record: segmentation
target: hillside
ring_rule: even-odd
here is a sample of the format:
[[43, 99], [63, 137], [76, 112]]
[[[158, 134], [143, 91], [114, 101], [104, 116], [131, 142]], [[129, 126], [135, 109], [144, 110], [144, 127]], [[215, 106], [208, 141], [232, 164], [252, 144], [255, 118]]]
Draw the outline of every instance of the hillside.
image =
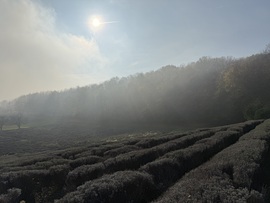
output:
[[4, 117], [9, 114], [18, 114], [22, 116], [22, 122], [29, 123], [51, 123], [59, 125], [77, 122], [78, 123], [85, 122], [93, 128], [107, 129], [116, 128], [120, 129], [124, 128], [139, 129], [143, 127], [155, 127], [159, 126], [166, 127], [199, 127], [224, 125], [252, 119], [265, 119], [270, 117], [270, 97], [268, 91], [270, 84], [270, 52], [265, 52], [243, 58], [235, 59], [231, 57], [212, 58], [204, 57], [195, 62], [178, 67], [169, 65], [158, 70], [146, 73], [141, 73], [123, 78], [114, 78], [104, 83], [71, 89], [60, 92], [50, 92], [36, 93], [20, 97], [12, 101], [2, 102], [0, 106], [0, 125], [5, 123]]
[[53, 150], [33, 153], [6, 155], [0, 156], [0, 202], [18, 202], [23, 200], [27, 202], [69, 202], [78, 203], [87, 202], [91, 203], [106, 202], [115, 203], [138, 202], [154, 202], [158, 203], [189, 202], [269, 202], [270, 170], [270, 153], [269, 149], [270, 143], [270, 120], [254, 120], [241, 123], [217, 127], [199, 129], [181, 133], [175, 132], [161, 134], [155, 133], [127, 136], [122, 136], [90, 143], [85, 142], [79, 146], [60, 150]]

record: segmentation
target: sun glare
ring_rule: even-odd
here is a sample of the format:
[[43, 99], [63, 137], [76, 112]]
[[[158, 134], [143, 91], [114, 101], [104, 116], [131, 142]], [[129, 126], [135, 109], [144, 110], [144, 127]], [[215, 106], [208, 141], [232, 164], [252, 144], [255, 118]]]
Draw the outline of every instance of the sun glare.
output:
[[87, 23], [89, 27], [94, 33], [101, 30], [105, 25], [110, 24], [114, 24], [120, 22], [118, 21], [105, 21], [103, 17], [99, 15], [92, 15], [94, 16], [90, 16], [88, 20], [88, 23]]
[[101, 20], [97, 18], [94, 18], [92, 21], [92, 26], [96, 27], [100, 27], [101, 25]]
[[88, 24], [91, 30], [96, 31], [100, 30], [103, 26], [104, 23], [102, 17], [100, 16], [93, 16], [91, 17], [90, 18], [88, 22], [89, 22]]

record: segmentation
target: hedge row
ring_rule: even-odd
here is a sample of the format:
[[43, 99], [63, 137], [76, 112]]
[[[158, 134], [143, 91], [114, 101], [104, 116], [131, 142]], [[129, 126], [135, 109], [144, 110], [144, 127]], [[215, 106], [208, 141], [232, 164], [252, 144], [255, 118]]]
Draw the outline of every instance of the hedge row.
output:
[[269, 151], [270, 129], [263, 128], [263, 126], [270, 126], [263, 123], [248, 133], [241, 137], [239, 141], [217, 154], [209, 161], [185, 175], [184, 177], [167, 191], [155, 202], [158, 203], [195, 202], [264, 202], [265, 198], [261, 193], [262, 187], [260, 191], [254, 191], [253, 186], [261, 165], [265, 161], [266, 155]]
[[[129, 152], [131, 153], [122, 154], [114, 158], [108, 159], [102, 163], [104, 164], [99, 163], [92, 165], [84, 165], [75, 169], [69, 173], [67, 179], [66, 184], [67, 182], [68, 187], [73, 188], [82, 184], [87, 180], [91, 180], [103, 175], [105, 173], [112, 173], [119, 170], [136, 169], [145, 164], [152, 161], [161, 156], [167, 153], [167, 152], [179, 149], [192, 145], [196, 141], [211, 136], [215, 133], [209, 130], [207, 131], [200, 131], [194, 134], [188, 136], [184, 136], [187, 134], [173, 135], [170, 137], [171, 141], [168, 142], [149, 149]], [[247, 122], [240, 124], [241, 128], [252, 128], [259, 122], [255, 121], [256, 122]], [[222, 129], [215, 129], [216, 132]], [[175, 140], [173, 139], [177, 137], [181, 137]]]
[[[46, 199], [50, 203], [55, 199], [59, 199], [64, 196], [67, 192], [74, 191], [76, 187], [83, 188], [91, 187], [92, 184], [97, 185], [101, 184], [102, 187], [95, 186], [98, 190], [100, 194], [107, 194], [103, 187], [111, 188], [114, 193], [109, 197], [124, 200], [121, 202], [141, 202], [152, 199], [158, 196], [160, 192], [164, 190], [182, 175], [183, 171], [188, 171], [203, 162], [226, 145], [230, 144], [232, 138], [226, 140], [226, 137], [235, 136], [236, 137], [256, 125], [258, 122], [249, 122], [241, 124], [208, 129], [200, 129], [189, 133], [168, 135], [168, 137], [158, 137], [138, 139], [129, 141], [124, 141], [113, 143], [101, 143], [82, 148], [78, 147], [59, 151], [48, 154], [42, 153], [27, 157], [16, 163], [10, 163], [6, 166], [0, 167], [0, 202], [12, 198], [18, 198], [27, 202], [41, 202]], [[115, 182], [116, 186], [110, 186], [110, 178], [117, 180], [119, 184]], [[234, 129], [239, 132], [218, 132], [225, 129]], [[78, 189], [73, 194], [83, 194], [84, 189]], [[137, 170], [139, 168], [140, 172], [130, 171], [126, 173], [116, 171], [129, 170]], [[137, 184], [139, 188], [134, 188], [132, 184]], [[151, 194], [150, 196], [145, 187], [148, 187]], [[132, 192], [129, 188], [135, 191], [133, 196]], [[138, 182], [145, 184], [140, 186]], [[103, 197], [105, 202], [107, 201], [105, 196]], [[243, 143], [246, 136], [243, 136]], [[140, 197], [136, 196], [141, 193]], [[125, 183], [121, 187], [121, 183]]]
[[[63, 198], [59, 200], [59, 203], [66, 202], [72, 203], [79, 202], [112, 202], [110, 203], [116, 202], [120, 203], [129, 202], [149, 202], [158, 196], [176, 180], [180, 178], [184, 173], [199, 165], [207, 160], [212, 156], [218, 152], [236, 142], [242, 134], [242, 133], [234, 131], [230, 131], [216, 132], [213, 136], [209, 137], [208, 131], [199, 132], [200, 136], [193, 136], [193, 137], [207, 136], [203, 139], [200, 139], [193, 145], [186, 148], [167, 153], [160, 158], [141, 167], [138, 172], [132, 171], [121, 171], [110, 175], [106, 175], [98, 179], [88, 181], [79, 187], [75, 191], [68, 194]], [[96, 175], [101, 170], [105, 170], [103, 165], [99, 164], [99, 166], [94, 169]]]
[[214, 132], [208, 131], [206, 132], [202, 132], [187, 136], [162, 144], [152, 148], [134, 151], [117, 156], [114, 158], [110, 158], [101, 163], [90, 165], [85, 165], [77, 168], [72, 171], [68, 174], [66, 183], [69, 188], [74, 188], [82, 184], [86, 181], [94, 179], [108, 173], [112, 173], [117, 171], [126, 170], [134, 170], [145, 164], [154, 160], [170, 151], [179, 149], [187, 147], [193, 144], [197, 141], [204, 138], [212, 136]]
[[103, 161], [104, 159], [98, 156], [87, 156], [85, 157], [81, 157], [71, 161], [70, 162], [69, 164], [71, 169], [74, 169], [80, 166], [84, 165], [93, 164]]
[[192, 132], [188, 133], [182, 133], [174, 135], [163, 136], [158, 138], [148, 138], [140, 140], [137, 144], [136, 142], [136, 146], [138, 146], [142, 148], [150, 148], [161, 144], [166, 142], [180, 138], [187, 135], [192, 134]]
[[8, 190], [6, 194], [1, 194], [0, 197], [0, 203], [6, 203], [19, 202], [20, 198], [19, 198], [21, 194], [21, 190], [17, 188], [12, 188]]
[[68, 194], [61, 199], [55, 202], [58, 203], [99, 203], [103, 202], [118, 203], [125, 203], [130, 202], [134, 203], [139, 202], [137, 203], [149, 202], [153, 197], [157, 195], [156, 187], [150, 175], [145, 173], [134, 171], [120, 171], [113, 174], [103, 176], [102, 178], [87, 182], [83, 185], [77, 188], [77, 190]]
[[64, 191], [63, 190], [65, 182], [66, 177], [69, 171], [69, 165], [63, 164], [65, 165], [58, 165], [50, 167], [48, 170], [27, 170], [14, 172], [6, 173], [1, 174], [0, 179], [0, 195], [8, 192], [10, 188], [18, 188], [21, 190], [20, 199], [24, 200], [27, 202], [43, 202], [40, 200], [47, 200], [52, 203], [54, 198], [62, 196]]
[[135, 151], [141, 149], [141, 148], [135, 145], [127, 145], [125, 146], [124, 146], [114, 149], [109, 150], [104, 153], [104, 156], [107, 157], [114, 157], [121, 154], [127, 153], [133, 151]]
[[156, 184], [158, 185], [160, 192], [162, 192], [165, 190], [177, 180], [187, 172], [203, 163], [220, 151], [225, 148], [236, 142], [242, 134], [238, 132], [232, 131], [225, 131], [223, 132], [218, 132], [214, 135], [212, 137], [203, 139], [197, 142], [193, 145], [187, 148], [168, 153], [159, 159], [145, 165], [139, 169], [152, 175]]

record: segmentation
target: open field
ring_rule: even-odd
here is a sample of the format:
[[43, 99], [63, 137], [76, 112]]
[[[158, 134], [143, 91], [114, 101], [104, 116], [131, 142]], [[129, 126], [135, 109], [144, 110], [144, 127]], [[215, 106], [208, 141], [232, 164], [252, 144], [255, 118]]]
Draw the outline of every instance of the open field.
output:
[[[22, 146], [18, 146], [18, 150], [14, 152], [8, 151], [10, 145], [1, 150], [0, 165], [0, 202], [18, 202], [23, 200], [27, 202], [79, 202], [97, 203], [102, 202], [157, 202], [161, 203], [196, 202], [269, 202], [270, 170], [270, 120], [256, 120], [232, 125], [194, 130], [185, 132], [131, 134], [100, 139], [92, 138], [84, 139], [84, 143], [78, 141], [78, 137], [63, 144], [63, 138], [59, 137], [51, 148], [46, 144], [43, 149], [41, 143], [49, 143], [49, 139], [57, 139], [53, 137], [38, 135], [38, 131], [32, 144], [25, 141], [25, 154]], [[7, 135], [20, 140], [19, 144], [23, 144], [22, 140], [30, 129], [22, 129], [18, 131], [5, 131], [0, 137], [3, 142], [8, 140]], [[0, 143], [4, 147], [5, 143]], [[71, 146], [72, 141], [75, 145]]]

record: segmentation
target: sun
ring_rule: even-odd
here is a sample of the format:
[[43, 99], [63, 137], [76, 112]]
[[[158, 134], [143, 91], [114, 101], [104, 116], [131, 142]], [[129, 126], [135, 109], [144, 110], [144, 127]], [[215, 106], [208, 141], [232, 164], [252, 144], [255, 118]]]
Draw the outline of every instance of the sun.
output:
[[102, 23], [101, 21], [102, 20], [97, 17], [94, 17], [92, 20], [91, 24], [92, 26], [98, 28], [96, 27], [100, 27]]
[[92, 32], [96, 33], [102, 30], [104, 27], [105, 26], [109, 24], [114, 24], [120, 22], [118, 21], [109, 21], [104, 19], [103, 16], [99, 15], [93, 15], [88, 18], [87, 23], [88, 26]]
[[88, 25], [91, 30], [95, 32], [101, 30], [104, 25], [104, 22], [102, 17], [100, 16], [94, 15], [96, 16], [91, 16], [88, 21]]

